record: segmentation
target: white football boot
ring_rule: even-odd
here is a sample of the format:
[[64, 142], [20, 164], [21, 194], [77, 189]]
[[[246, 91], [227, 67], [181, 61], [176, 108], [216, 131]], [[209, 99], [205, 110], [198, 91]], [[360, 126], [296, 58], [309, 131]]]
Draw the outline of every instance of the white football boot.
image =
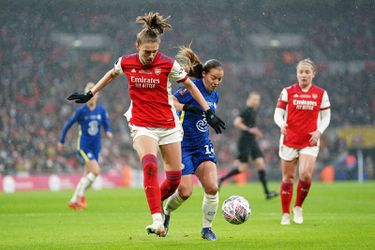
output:
[[293, 208], [294, 219], [294, 223], [298, 224], [302, 224], [303, 222], [303, 209], [301, 207], [297, 206]]
[[162, 222], [154, 222], [154, 223], [146, 227], [146, 230], [148, 234], [155, 234], [160, 237], [165, 237], [167, 233]]
[[287, 213], [283, 213], [281, 221], [281, 225], [290, 225], [290, 215]]

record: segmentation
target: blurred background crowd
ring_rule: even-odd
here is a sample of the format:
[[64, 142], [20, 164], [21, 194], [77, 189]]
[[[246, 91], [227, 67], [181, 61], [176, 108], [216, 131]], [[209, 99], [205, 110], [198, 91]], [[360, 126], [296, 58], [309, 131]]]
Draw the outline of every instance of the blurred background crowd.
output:
[[[164, 15], [171, 15], [172, 30], [163, 36], [160, 50], [173, 57], [176, 53], [178, 46], [191, 44], [203, 61], [212, 58], [217, 58], [225, 64], [225, 77], [220, 89], [221, 95], [218, 113], [229, 126], [223, 135], [212, 135], [220, 168], [231, 168], [237, 153], [236, 142], [240, 132], [231, 124], [234, 118], [244, 106], [249, 91], [258, 91], [263, 99], [258, 114], [258, 127], [265, 133], [259, 142], [265, 153], [269, 172], [274, 179], [279, 177], [278, 143], [279, 131], [273, 121], [274, 107], [282, 88], [296, 82], [295, 67], [298, 60], [308, 57], [316, 61], [320, 71], [314, 82], [328, 91], [332, 107], [332, 118], [330, 127], [322, 139], [322, 147], [319, 158], [319, 169], [332, 164], [339, 172], [344, 171], [343, 178], [353, 178], [358, 150], [362, 150], [365, 156], [367, 178], [374, 178], [374, 132], [365, 138], [359, 134], [348, 140], [343, 131], [350, 131], [353, 126], [373, 130], [375, 123], [375, 9], [373, 1], [314, 1], [304, 3], [295, 0], [281, 1], [197, 1], [174, 1], [170, 0], [154, 1], [98, 1], [34, 1], [4, 1], [0, 2], [0, 90], [0, 174], [81, 172], [81, 165], [75, 155], [76, 129], [69, 131], [64, 152], [58, 152], [56, 147], [60, 133], [65, 122], [74, 112], [78, 105], [65, 101], [66, 96], [75, 91], [82, 91], [88, 81], [97, 81], [113, 64], [123, 54], [135, 51], [135, 35], [142, 27], [134, 22], [136, 17], [150, 11], [157, 11]], [[120, 77], [102, 92], [99, 100], [109, 111], [111, 124], [115, 137], [110, 141], [104, 138], [101, 159], [104, 171], [119, 169], [126, 165], [137, 168], [139, 164], [132, 147], [126, 120], [123, 116], [129, 105], [126, 78]]]

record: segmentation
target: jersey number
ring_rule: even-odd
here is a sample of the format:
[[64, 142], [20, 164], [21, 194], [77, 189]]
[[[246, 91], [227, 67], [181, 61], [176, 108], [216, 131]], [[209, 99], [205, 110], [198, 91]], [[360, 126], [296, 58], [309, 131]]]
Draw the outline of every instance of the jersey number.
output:
[[89, 135], [94, 136], [97, 134], [99, 129], [98, 128], [98, 121], [91, 121], [87, 124], [89, 125], [88, 132]]
[[214, 147], [213, 149], [212, 145], [204, 145], [204, 146], [206, 150], [205, 154], [210, 154], [214, 153]]

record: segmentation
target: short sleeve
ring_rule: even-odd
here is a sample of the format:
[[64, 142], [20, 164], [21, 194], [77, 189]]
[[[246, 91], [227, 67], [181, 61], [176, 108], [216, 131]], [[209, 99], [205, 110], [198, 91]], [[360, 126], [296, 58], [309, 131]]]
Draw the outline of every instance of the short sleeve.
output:
[[168, 77], [171, 83], [172, 82], [176, 81], [178, 83], [184, 82], [188, 77], [187, 73], [185, 71], [177, 61], [174, 61], [171, 71]]
[[119, 75], [124, 74], [123, 70], [121, 66], [121, 64], [123, 57], [120, 57], [114, 65], [114, 69], [116, 74]]
[[323, 95], [322, 100], [320, 107], [320, 110], [324, 110], [329, 109], [331, 105], [330, 104], [329, 98], [327, 92], [325, 91]]
[[284, 88], [281, 93], [278, 99], [277, 103], [276, 108], [286, 109], [286, 108], [288, 101], [288, 93], [285, 88]]

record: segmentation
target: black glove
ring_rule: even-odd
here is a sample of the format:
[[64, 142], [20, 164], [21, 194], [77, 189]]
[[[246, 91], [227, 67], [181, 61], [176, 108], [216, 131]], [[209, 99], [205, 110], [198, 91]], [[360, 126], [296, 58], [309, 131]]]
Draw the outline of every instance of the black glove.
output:
[[79, 103], [85, 103], [89, 101], [93, 96], [93, 94], [90, 89], [90, 91], [86, 92], [85, 94], [81, 94], [76, 92], [67, 97], [67, 100], [71, 101], [73, 100], [77, 100], [74, 102]]
[[183, 110], [194, 114], [201, 115], [203, 114], [203, 111], [197, 107], [192, 105], [186, 104], [184, 104], [183, 109]]
[[213, 129], [214, 127], [215, 132], [218, 134], [222, 133], [223, 132], [221, 131], [226, 129], [225, 124], [218, 116], [216, 116], [214, 112], [210, 109], [208, 109], [205, 113], [207, 122]]

